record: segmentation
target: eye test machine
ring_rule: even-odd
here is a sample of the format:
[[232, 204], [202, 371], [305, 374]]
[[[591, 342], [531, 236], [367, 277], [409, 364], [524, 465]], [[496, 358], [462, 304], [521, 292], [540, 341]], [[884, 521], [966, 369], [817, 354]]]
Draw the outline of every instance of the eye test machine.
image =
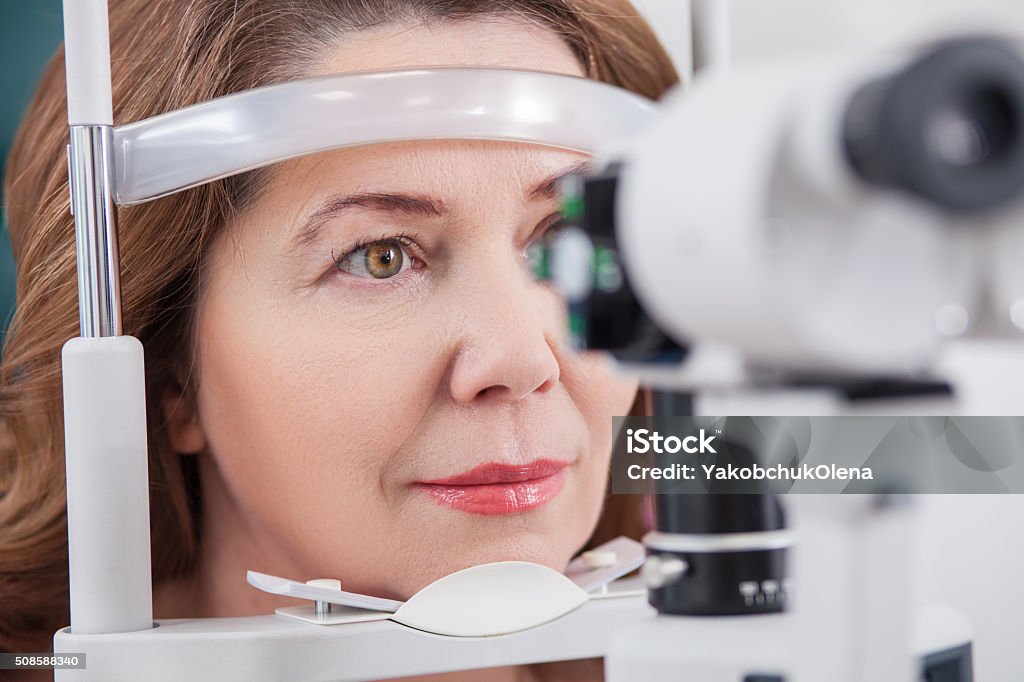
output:
[[[913, 535], [923, 513], [915, 499], [886, 489], [855, 496], [657, 496], [657, 528], [639, 545], [623, 537], [573, 561], [564, 574], [526, 561], [488, 564], [445, 576], [402, 603], [348, 592], [333, 577], [246, 575], [252, 588], [308, 601], [258, 617], [153, 620], [143, 350], [121, 327], [116, 206], [136, 204], [291, 157], [342, 147], [421, 138], [486, 139], [534, 143], [596, 153], [600, 170], [567, 183], [567, 216], [575, 220], [549, 248], [554, 279], [568, 301], [580, 345], [612, 352], [618, 367], [657, 389], [658, 414], [1022, 414], [1024, 278], [1017, 268], [1024, 182], [1024, 66], [1018, 46], [995, 38], [965, 37], [871, 58], [728, 69], [727, 3], [692, 1], [694, 85], [658, 104], [595, 81], [518, 70], [443, 68], [327, 76], [251, 90], [120, 126], [113, 126], [106, 3], [102, 0], [64, 0], [71, 201], [76, 230], [81, 334], [63, 348], [71, 623], [54, 635], [55, 655], [85, 654], [84, 666], [56, 669], [57, 680], [360, 680], [604, 656], [608, 680], [690, 679], [707, 682], [964, 682], [974, 679], [972, 622], [956, 609], [919, 600]], [[621, 579], [640, 566], [641, 579]]]

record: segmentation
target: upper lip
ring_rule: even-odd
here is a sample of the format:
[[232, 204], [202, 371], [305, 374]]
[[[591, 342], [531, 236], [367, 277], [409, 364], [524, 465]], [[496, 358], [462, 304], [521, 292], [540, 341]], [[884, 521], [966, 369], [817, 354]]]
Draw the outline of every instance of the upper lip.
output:
[[528, 463], [518, 464], [512, 464], [497, 462], [486, 462], [464, 472], [448, 477], [419, 482], [428, 485], [448, 485], [455, 486], [478, 485], [522, 482], [551, 476], [570, 464], [570, 462], [551, 459], [538, 459]]

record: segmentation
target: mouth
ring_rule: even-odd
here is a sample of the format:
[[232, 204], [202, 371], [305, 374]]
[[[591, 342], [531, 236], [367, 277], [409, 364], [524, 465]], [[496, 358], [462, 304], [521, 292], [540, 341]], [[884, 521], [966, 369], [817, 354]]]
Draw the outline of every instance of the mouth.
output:
[[482, 515], [501, 515], [519, 513], [540, 507], [554, 498], [561, 490], [565, 481], [564, 470], [571, 462], [546, 459], [539, 459], [524, 465], [514, 465], [492, 462], [482, 464], [468, 471], [450, 477], [414, 483], [416, 487], [432, 497], [439, 503], [464, 512]]

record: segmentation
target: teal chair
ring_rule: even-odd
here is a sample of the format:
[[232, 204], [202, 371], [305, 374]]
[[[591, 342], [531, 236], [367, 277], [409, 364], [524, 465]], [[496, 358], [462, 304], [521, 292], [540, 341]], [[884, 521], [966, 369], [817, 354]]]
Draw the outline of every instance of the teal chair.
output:
[[[0, 94], [0, 158], [5, 165], [10, 146], [18, 125], [46, 62], [63, 39], [61, 2], [57, 0], [0, 0]], [[15, 304], [15, 270], [7, 229], [0, 212], [0, 303], [0, 323], [5, 332], [14, 310]], [[4, 200], [0, 189], [0, 208]], [[0, 166], [0, 181], [3, 170]]]

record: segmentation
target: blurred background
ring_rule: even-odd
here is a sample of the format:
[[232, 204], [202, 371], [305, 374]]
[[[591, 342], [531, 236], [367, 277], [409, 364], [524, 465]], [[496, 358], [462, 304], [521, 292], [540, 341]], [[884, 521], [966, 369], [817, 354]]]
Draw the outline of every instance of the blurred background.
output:
[[[45, 64], [62, 39], [61, 1], [57, 0], [0, 0], [0, 97], [0, 158], [6, 167], [6, 158], [18, 124]], [[15, 296], [14, 266], [5, 221], [0, 213], [0, 315], [0, 323], [5, 331], [14, 308]], [[0, 207], [5, 199], [0, 187]], [[0, 181], [3, 172], [0, 168]]]

